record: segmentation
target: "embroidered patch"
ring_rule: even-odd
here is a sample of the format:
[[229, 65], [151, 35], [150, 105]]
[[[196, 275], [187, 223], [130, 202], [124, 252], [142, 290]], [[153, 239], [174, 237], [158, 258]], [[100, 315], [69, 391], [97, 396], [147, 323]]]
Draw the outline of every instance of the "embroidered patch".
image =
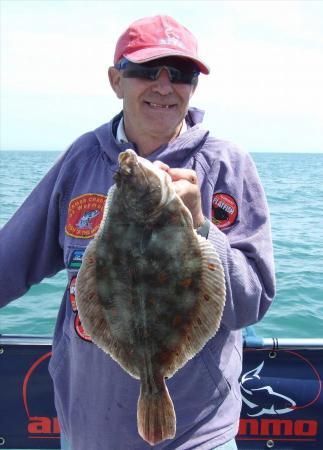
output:
[[235, 200], [231, 195], [223, 193], [214, 193], [212, 201], [212, 221], [219, 229], [223, 229], [228, 227], [234, 224], [237, 218], [238, 212], [238, 208], [237, 204]]
[[78, 269], [81, 267], [83, 255], [84, 255], [85, 249], [77, 249], [73, 251], [68, 267], [71, 269]]
[[77, 308], [75, 294], [76, 276], [72, 278], [69, 285], [69, 297], [71, 304], [73, 312], [77, 312]]
[[92, 342], [91, 338], [85, 331], [81, 323], [81, 321], [78, 312], [76, 300], [76, 282], [77, 276], [75, 276], [71, 278], [69, 285], [69, 299], [71, 304], [72, 310], [75, 316], [74, 319], [74, 326], [76, 334], [81, 338], [86, 341], [91, 343]]
[[74, 324], [75, 330], [79, 337], [88, 342], [92, 342], [91, 338], [85, 331], [81, 323], [81, 321], [78, 313], [75, 317]]
[[72, 237], [86, 239], [93, 237], [96, 233], [98, 229], [103, 216], [103, 212], [106, 198], [104, 195], [96, 194], [84, 194], [71, 200], [69, 204], [67, 222], [65, 228], [66, 234]]

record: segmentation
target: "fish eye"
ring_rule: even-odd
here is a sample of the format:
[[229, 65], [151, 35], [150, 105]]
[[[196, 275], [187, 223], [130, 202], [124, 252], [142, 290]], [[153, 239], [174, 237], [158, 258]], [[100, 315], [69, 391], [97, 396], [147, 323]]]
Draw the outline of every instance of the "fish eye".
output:
[[115, 172], [115, 173], [113, 177], [114, 181], [116, 182], [118, 186], [120, 185], [122, 176], [121, 175], [120, 171], [119, 171]]
[[132, 174], [132, 169], [128, 166], [124, 167], [121, 170], [122, 175], [126, 175], [127, 176]]

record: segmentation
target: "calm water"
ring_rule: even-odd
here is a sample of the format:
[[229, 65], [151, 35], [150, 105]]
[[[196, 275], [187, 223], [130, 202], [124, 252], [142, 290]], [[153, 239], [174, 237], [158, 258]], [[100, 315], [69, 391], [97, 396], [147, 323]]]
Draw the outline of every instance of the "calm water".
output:
[[[323, 331], [323, 154], [268, 154], [253, 154], [266, 192], [271, 213], [277, 276], [277, 295], [274, 304], [264, 320], [255, 327], [257, 333], [267, 337], [323, 337]], [[44, 280], [41, 284], [31, 288], [29, 292], [0, 311], [0, 333], [41, 334], [52, 335], [56, 316], [66, 283], [66, 276], [63, 271], [52, 278]], [[52, 152], [0, 152], [0, 227], [4, 225], [29, 193], [57, 158], [60, 153]]]

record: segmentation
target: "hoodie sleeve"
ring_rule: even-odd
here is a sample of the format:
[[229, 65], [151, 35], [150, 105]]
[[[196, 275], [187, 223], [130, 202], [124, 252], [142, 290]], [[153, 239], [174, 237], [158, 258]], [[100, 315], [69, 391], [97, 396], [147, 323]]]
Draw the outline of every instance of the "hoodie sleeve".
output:
[[53, 276], [64, 267], [63, 258], [63, 251], [59, 243], [60, 227], [60, 204], [61, 196], [60, 183], [62, 166], [68, 152], [66, 152], [56, 163], [36, 187], [9, 221], [0, 231], [0, 306], [4, 306], [11, 301], [23, 295], [32, 285], [40, 282], [43, 278]]
[[217, 250], [222, 261], [225, 273], [227, 294], [222, 323], [230, 330], [239, 329], [255, 323], [261, 319], [269, 307], [275, 295], [275, 277], [270, 218], [266, 198], [255, 166], [249, 154], [235, 153], [233, 157], [220, 164], [217, 180], [214, 190], [214, 200], [216, 193], [224, 193], [235, 200], [238, 214], [233, 223], [227, 223], [222, 229], [211, 222], [208, 238]]

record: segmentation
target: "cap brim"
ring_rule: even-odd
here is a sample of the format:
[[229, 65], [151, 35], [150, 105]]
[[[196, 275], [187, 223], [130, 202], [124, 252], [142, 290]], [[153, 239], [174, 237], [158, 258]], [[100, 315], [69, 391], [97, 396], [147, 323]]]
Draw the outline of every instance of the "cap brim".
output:
[[129, 54], [123, 54], [123, 56], [132, 62], [137, 63], [143, 63], [147, 62], [164, 57], [175, 56], [191, 60], [195, 62], [199, 68], [201, 73], [207, 74], [211, 73], [209, 67], [199, 59], [187, 54], [188, 53], [177, 51], [179, 50], [174, 50], [170, 48], [164, 48], [159, 47], [155, 48], [148, 48], [142, 49], [132, 52]]

